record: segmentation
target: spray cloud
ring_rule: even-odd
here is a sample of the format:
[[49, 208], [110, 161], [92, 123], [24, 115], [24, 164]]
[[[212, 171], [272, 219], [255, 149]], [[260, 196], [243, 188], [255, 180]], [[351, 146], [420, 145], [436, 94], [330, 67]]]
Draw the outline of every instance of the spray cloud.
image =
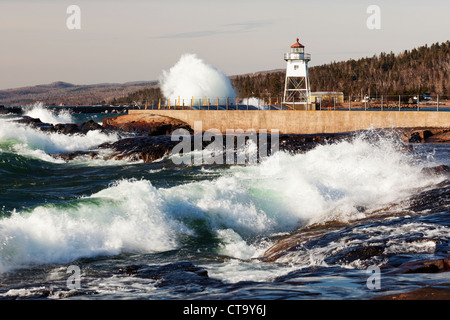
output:
[[178, 62], [168, 71], [164, 71], [160, 80], [162, 92], [165, 98], [169, 99], [174, 102], [180, 100], [181, 104], [184, 99], [185, 105], [190, 105], [193, 97], [194, 99], [194, 105], [198, 105], [200, 99], [208, 98], [213, 104], [219, 97], [219, 103], [225, 104], [228, 97], [232, 102], [236, 95], [229, 79], [223, 73], [212, 66], [207, 64], [195, 54], [183, 54]]

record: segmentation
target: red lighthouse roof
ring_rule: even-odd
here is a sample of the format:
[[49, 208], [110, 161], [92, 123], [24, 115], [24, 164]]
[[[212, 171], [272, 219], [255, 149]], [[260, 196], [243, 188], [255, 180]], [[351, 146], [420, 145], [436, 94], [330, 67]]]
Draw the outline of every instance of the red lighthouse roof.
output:
[[303, 45], [299, 43], [299, 39], [297, 38], [296, 44], [295, 42], [291, 47], [292, 48], [304, 48], [304, 47]]

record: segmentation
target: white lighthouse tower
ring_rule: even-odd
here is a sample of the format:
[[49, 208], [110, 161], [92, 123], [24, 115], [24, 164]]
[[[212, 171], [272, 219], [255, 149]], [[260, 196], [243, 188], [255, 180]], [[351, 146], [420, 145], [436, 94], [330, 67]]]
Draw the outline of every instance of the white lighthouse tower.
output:
[[304, 46], [299, 43], [299, 38], [290, 48], [290, 52], [284, 54], [284, 60], [287, 61], [285, 85], [283, 103], [290, 106], [294, 109], [301, 110], [310, 110], [313, 105], [309, 103], [310, 95], [311, 96], [308, 72], [308, 63], [311, 59], [311, 55], [304, 52]]

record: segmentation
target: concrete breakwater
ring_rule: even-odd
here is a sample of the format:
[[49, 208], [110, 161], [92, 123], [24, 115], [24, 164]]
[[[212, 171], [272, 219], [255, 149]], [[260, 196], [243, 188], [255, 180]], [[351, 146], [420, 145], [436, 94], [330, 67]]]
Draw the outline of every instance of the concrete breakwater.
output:
[[419, 128], [423, 127], [434, 128], [450, 128], [450, 112], [412, 111], [311, 111], [289, 110], [281, 111], [243, 110], [128, 110], [129, 115], [138, 115], [142, 118], [144, 114], [165, 116], [181, 120], [193, 128], [196, 121], [202, 121], [202, 130], [217, 129], [224, 133], [228, 130], [234, 130], [241, 129], [245, 131], [252, 129], [258, 131], [262, 129], [269, 130], [279, 130], [279, 134], [301, 134], [334, 133], [362, 130], [373, 128]]

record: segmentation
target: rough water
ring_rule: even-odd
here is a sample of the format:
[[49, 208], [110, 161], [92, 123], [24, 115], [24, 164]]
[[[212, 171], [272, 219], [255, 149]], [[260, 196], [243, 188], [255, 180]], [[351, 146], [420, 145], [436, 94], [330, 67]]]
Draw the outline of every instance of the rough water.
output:
[[[238, 165], [175, 165], [170, 156], [151, 163], [122, 160], [95, 160], [81, 156], [68, 162], [50, 156], [55, 153], [92, 149], [102, 143], [118, 141], [119, 135], [91, 131], [84, 135], [69, 135], [43, 132], [12, 121], [17, 115], [0, 117], [0, 299], [287, 299], [369, 299], [430, 286], [448, 288], [448, 269], [431, 272], [414, 272], [413, 263], [448, 259], [450, 228], [450, 182], [448, 173], [426, 169], [450, 164], [450, 144], [404, 144], [394, 136], [372, 138], [366, 133], [352, 139], [318, 146], [312, 150], [298, 154], [276, 153], [258, 164]], [[49, 123], [72, 122], [77, 123], [91, 119], [100, 122], [103, 115], [73, 115], [68, 113], [54, 114], [44, 108], [36, 108], [27, 114]], [[80, 272], [73, 282], [73, 268]], [[375, 273], [378, 282], [370, 282]]]

